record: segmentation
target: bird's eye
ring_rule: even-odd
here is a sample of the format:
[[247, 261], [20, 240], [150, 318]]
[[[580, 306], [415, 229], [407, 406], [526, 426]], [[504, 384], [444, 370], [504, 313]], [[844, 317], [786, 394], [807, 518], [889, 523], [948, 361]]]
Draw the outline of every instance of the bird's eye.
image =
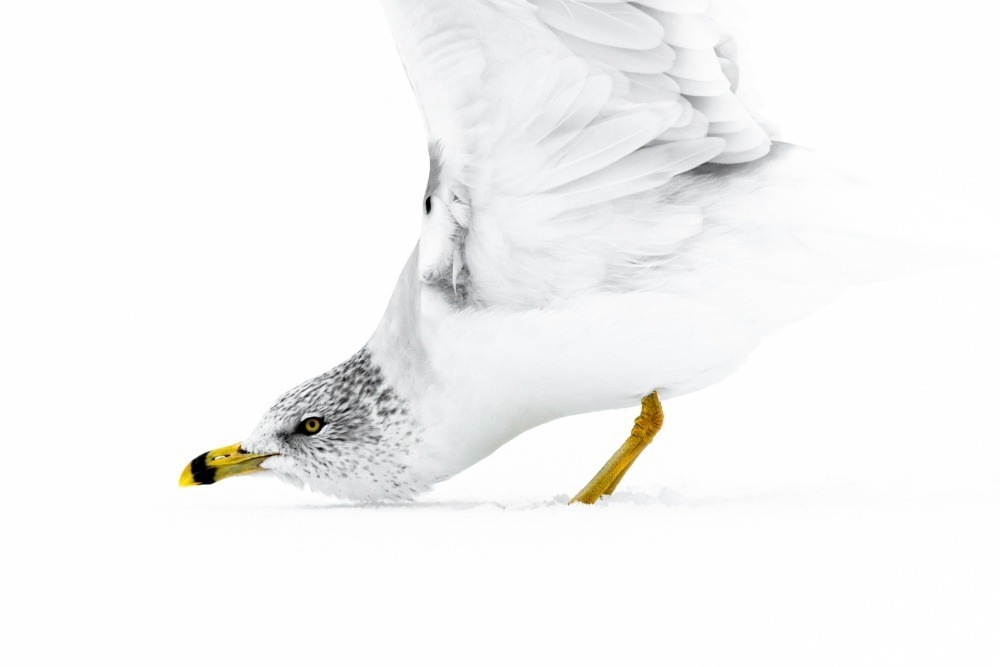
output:
[[425, 212], [426, 214], [430, 214], [430, 213], [432, 209], [432, 201], [430, 196], [426, 197], [424, 202]]
[[311, 417], [302, 421], [298, 426], [296, 430], [298, 433], [308, 435], [315, 435], [323, 428], [324, 423], [321, 417]]

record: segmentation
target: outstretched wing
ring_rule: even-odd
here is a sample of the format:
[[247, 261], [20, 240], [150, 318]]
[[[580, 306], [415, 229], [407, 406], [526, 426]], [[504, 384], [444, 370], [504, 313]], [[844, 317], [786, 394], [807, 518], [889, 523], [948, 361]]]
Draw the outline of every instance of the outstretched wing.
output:
[[458, 304], [521, 307], [546, 305], [580, 292], [614, 284], [625, 266], [642, 271], [669, 257], [673, 248], [701, 228], [701, 211], [673, 203], [668, 192], [669, 179], [708, 162], [730, 164], [754, 160], [768, 154], [771, 140], [734, 95], [738, 77], [732, 42], [719, 32], [707, 13], [709, 0], [383, 0], [401, 57], [427, 122], [432, 161], [419, 254], [422, 280], [438, 287]]

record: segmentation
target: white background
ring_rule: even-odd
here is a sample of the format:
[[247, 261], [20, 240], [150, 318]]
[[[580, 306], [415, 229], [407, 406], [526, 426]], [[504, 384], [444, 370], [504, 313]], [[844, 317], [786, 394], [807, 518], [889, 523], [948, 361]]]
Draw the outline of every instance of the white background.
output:
[[[576, 417], [538, 428], [411, 506], [352, 507], [257, 476], [199, 489], [176, 489], [179, 470], [194, 454], [241, 439], [278, 393], [352, 355], [368, 337], [416, 236], [427, 162], [422, 125], [377, 2], [175, 0], [171, 2], [10, 2], [0, 5], [0, 286], [2, 297], [3, 534], [0, 656], [5, 664], [241, 664], [987, 665], [1000, 663], [1000, 381], [998, 263], [978, 262], [852, 290], [834, 305], [772, 336], [731, 380], [668, 404], [666, 426], [610, 504], [591, 508], [562, 506], [626, 435], [632, 410]], [[763, 112], [793, 141], [823, 150], [894, 186], [900, 202], [921, 198], [920, 215], [896, 215], [884, 228], [931, 244], [998, 254], [998, 8], [977, 0], [930, 2], [757, 0], [741, 19], [745, 56]]]

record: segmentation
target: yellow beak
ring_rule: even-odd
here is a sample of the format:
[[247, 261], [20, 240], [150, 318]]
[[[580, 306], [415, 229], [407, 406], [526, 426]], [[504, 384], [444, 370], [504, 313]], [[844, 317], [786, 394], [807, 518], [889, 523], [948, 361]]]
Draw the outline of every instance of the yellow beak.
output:
[[241, 449], [241, 442], [233, 445], [207, 452], [195, 458], [183, 470], [179, 482], [181, 487], [212, 484], [227, 477], [253, 472], [259, 470], [261, 462], [274, 454], [255, 454], [246, 452]]

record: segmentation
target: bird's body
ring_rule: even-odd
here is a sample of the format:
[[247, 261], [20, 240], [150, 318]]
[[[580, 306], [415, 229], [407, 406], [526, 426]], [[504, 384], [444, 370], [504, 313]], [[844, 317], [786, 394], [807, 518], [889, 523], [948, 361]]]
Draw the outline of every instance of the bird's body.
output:
[[[738, 366], [766, 333], [815, 307], [836, 293], [840, 285], [837, 275], [796, 238], [791, 220], [753, 220], [762, 182], [773, 188], [793, 188], [801, 179], [787, 172], [808, 165], [787, 145], [756, 165], [737, 168], [721, 176], [700, 176], [699, 195], [745, 213], [739, 218], [724, 213], [715, 218], [717, 235], [705, 230], [659, 271], [636, 275], [634, 283], [616, 284], [613, 289], [587, 291], [552, 306], [513, 311], [495, 308], [453, 309], [447, 296], [419, 281], [415, 255], [405, 267], [383, 320], [366, 348], [391, 385], [407, 400], [422, 431], [421, 455], [411, 465], [425, 470], [420, 477], [435, 481], [451, 476], [486, 456], [518, 434], [553, 419], [592, 411], [633, 406], [654, 389], [665, 399], [701, 389], [725, 377]], [[713, 203], [705, 202], [706, 218], [712, 222]], [[784, 185], [778, 175], [783, 171], [789, 176]], [[688, 196], [697, 196], [688, 182]]]
[[635, 404], [653, 392], [665, 399], [705, 387], [733, 371], [766, 333], [824, 303], [842, 286], [838, 273], [807, 245], [805, 232], [828, 224], [832, 202], [809, 190], [827, 177], [808, 152], [773, 141], [734, 95], [738, 77], [733, 46], [714, 26], [704, 0], [578, 1], [572, 0], [385, 0], [387, 15], [428, 124], [432, 161], [419, 243], [404, 268], [382, 321], [364, 349], [343, 365], [302, 385], [281, 398], [239, 450], [287, 479], [344, 497], [367, 500], [410, 497], [477, 462], [520, 433], [555, 418]]

